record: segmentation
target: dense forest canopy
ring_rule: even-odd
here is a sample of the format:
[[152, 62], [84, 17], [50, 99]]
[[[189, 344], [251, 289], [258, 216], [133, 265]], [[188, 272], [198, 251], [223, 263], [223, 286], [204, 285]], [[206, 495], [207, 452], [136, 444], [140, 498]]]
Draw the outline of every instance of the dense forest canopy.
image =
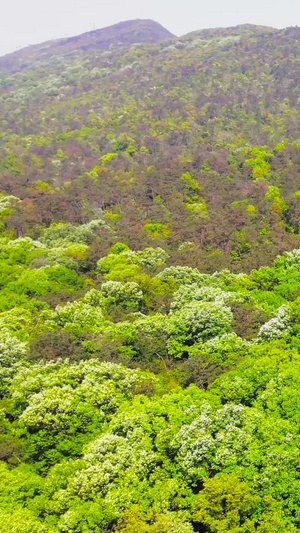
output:
[[[134, 249], [151, 246], [154, 242], [168, 251], [176, 264], [187, 264], [208, 272], [228, 267], [236, 271], [248, 271], [263, 264], [270, 264], [277, 254], [298, 247], [300, 202], [298, 177], [300, 150], [299, 129], [299, 75], [300, 29], [275, 30], [247, 25], [232, 29], [199, 31], [186, 36], [153, 43], [117, 44], [113, 38], [109, 50], [95, 49], [94, 44], [66, 52], [54, 43], [39, 55], [29, 49], [3, 58], [0, 73], [1, 122], [0, 183], [2, 192], [20, 197], [22, 205], [10, 224], [16, 234], [38, 237], [41, 230], [54, 222], [85, 223], [99, 216], [113, 223], [118, 239]], [[178, 250], [183, 242], [193, 242], [195, 250], [183, 256]], [[106, 253], [113, 240], [102, 246], [101, 254]]]
[[0, 58], [0, 533], [294, 533], [300, 530], [300, 187], [299, 74], [300, 28], [282, 30], [248, 25], [233, 28], [198, 31], [178, 39], [152, 21], [133, 21], [68, 40], [46, 43]]

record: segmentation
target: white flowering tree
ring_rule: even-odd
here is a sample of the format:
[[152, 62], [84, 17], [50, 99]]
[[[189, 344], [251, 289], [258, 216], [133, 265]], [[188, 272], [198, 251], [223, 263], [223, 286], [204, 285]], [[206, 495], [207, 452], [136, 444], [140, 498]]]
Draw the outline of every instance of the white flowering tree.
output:
[[231, 292], [222, 290], [221, 288], [213, 286], [200, 286], [194, 283], [190, 285], [181, 285], [178, 290], [174, 293], [173, 297], [173, 301], [171, 305], [172, 310], [180, 309], [186, 305], [190, 302], [196, 301], [205, 302], [213, 302], [223, 304], [229, 303], [233, 301], [243, 301], [243, 297], [238, 293]]
[[5, 229], [5, 222], [9, 216], [13, 214], [18, 207], [20, 206], [21, 202], [19, 198], [12, 195], [6, 195], [2, 193], [0, 195], [0, 231], [4, 231], [2, 230]]
[[69, 303], [64, 306], [57, 306], [54, 311], [45, 311], [43, 315], [45, 320], [44, 325], [47, 329], [54, 330], [58, 328], [66, 329], [70, 331], [83, 332], [87, 331], [97, 333], [101, 333], [104, 329], [106, 324], [102, 309], [99, 307], [95, 307], [84, 301], [77, 300]]
[[204, 407], [191, 424], [183, 426], [171, 443], [171, 447], [176, 451], [178, 464], [185, 478], [196, 481], [225, 470], [238, 473], [239, 477], [250, 483], [250, 485], [258, 483], [268, 491], [270, 480], [276, 485], [279, 492], [285, 491], [287, 486], [285, 480], [285, 468], [293, 463], [296, 443], [292, 447], [287, 443], [296, 430], [294, 425], [277, 419], [277, 427], [274, 427], [274, 422], [255, 409], [239, 405], [229, 404], [214, 412], [210, 406]]
[[206, 302], [200, 302], [194, 301], [178, 310], [180, 311], [175, 311], [170, 315], [169, 328], [170, 338], [168, 342], [169, 353], [177, 357], [181, 357], [184, 352], [186, 352], [188, 347], [196, 343], [204, 342], [218, 335], [224, 334], [230, 329], [232, 318], [232, 313], [230, 309], [222, 303]]
[[130, 310], [136, 310], [140, 308], [143, 302], [143, 294], [139, 287], [137, 283], [133, 282], [123, 283], [115, 281], [108, 281], [102, 284], [101, 292], [102, 296], [102, 304], [104, 307], [111, 306], [119, 306], [122, 308]]
[[50, 248], [65, 247], [72, 243], [81, 244], [85, 245], [90, 243], [95, 236], [95, 232], [100, 228], [101, 229], [110, 230], [110, 228], [101, 218], [96, 220], [93, 220], [86, 224], [80, 225], [62, 224], [64, 223], [53, 224], [44, 231], [41, 241]]
[[149, 383], [153, 382], [153, 378], [146, 373], [126, 369], [117, 365], [94, 361], [84, 362], [77, 365], [69, 365], [68, 361], [43, 365], [36, 365], [29, 368], [21, 368], [13, 380], [11, 387], [11, 392], [13, 400], [12, 412], [16, 414], [20, 413], [18, 420], [18, 434], [27, 436], [27, 446], [26, 453], [30, 459], [37, 461], [40, 467], [45, 467], [56, 462], [65, 456], [80, 455], [83, 444], [91, 439], [92, 435], [101, 434], [103, 425], [109, 420], [124, 400], [132, 397], [135, 390], [145, 382]]
[[[149, 508], [147, 515], [152, 517], [151, 523], [158, 525], [149, 530], [155, 532], [165, 531], [164, 527], [169, 527], [166, 532], [190, 533], [191, 528], [187, 521], [190, 511], [186, 509], [186, 498], [193, 499], [193, 494], [184, 481], [177, 476], [166, 454], [172, 440], [184, 422], [189, 424], [203, 403], [203, 393], [196, 388], [191, 387], [187, 393], [179, 389], [161, 398], [148, 399], [141, 396], [135, 396], [130, 403], [123, 404], [123, 408], [112, 419], [105, 432], [84, 446], [84, 453], [81, 461], [69, 462], [65, 469], [63, 464], [54, 466], [50, 471], [46, 482], [53, 495], [57, 513], [59, 514], [58, 527], [65, 531], [71, 531], [89, 522], [89, 512], [92, 521], [97, 518], [104, 527], [118, 518], [120, 531], [125, 524], [129, 525], [127, 518], [129, 512], [135, 517], [138, 508]], [[101, 512], [94, 515], [96, 505]]]
[[209, 275], [202, 274], [196, 269], [190, 267], [184, 266], [172, 266], [165, 269], [156, 276], [164, 282], [168, 282], [170, 278], [171, 278], [178, 282], [178, 285], [186, 284], [187, 285], [195, 284], [199, 286], [205, 286], [210, 278]]
[[264, 342], [280, 338], [283, 338], [287, 336], [292, 325], [292, 314], [290, 306], [286, 305], [282, 305], [277, 311], [276, 315], [262, 326], [259, 331], [258, 336], [258, 342]]

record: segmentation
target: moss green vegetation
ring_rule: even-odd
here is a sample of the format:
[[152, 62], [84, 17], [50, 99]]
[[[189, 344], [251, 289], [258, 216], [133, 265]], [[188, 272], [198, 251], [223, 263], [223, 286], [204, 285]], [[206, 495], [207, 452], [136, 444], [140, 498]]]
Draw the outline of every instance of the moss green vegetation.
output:
[[33, 58], [29, 50], [0, 61], [0, 140], [0, 533], [294, 533], [300, 530], [300, 404], [299, 75], [300, 29], [281, 30], [249, 27], [197, 32], [181, 39], [98, 50], [94, 47]]

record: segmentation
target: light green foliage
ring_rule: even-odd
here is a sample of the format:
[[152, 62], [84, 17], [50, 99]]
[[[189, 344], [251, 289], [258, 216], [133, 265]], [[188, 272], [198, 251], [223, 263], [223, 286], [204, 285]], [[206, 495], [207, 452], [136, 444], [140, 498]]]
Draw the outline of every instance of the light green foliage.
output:
[[298, 266], [300, 263], [300, 249], [296, 249], [289, 252], [285, 252], [282, 256], [278, 256], [274, 261], [274, 265], [276, 268], [287, 269], [292, 268], [290, 267]]
[[0, 510], [0, 533], [32, 533], [33, 531], [36, 533], [56, 533], [56, 530], [47, 527], [37, 518], [29, 511], [20, 506], [19, 510], [16, 510], [11, 513], [4, 511], [6, 509]]
[[194, 212], [201, 217], [206, 218], [207, 216], [207, 205], [204, 199], [198, 196], [197, 192], [203, 188], [198, 185], [195, 179], [193, 179], [189, 172], [182, 174], [181, 179], [185, 181], [186, 197], [187, 203], [185, 204], [187, 210]]
[[[126, 502], [127, 505], [132, 503], [131, 498], [134, 500], [138, 497], [134, 493], [134, 491], [130, 499], [130, 488], [140, 484], [143, 485], [143, 481], [150, 473], [159, 459], [157, 454], [152, 451], [151, 441], [148, 436], [139, 435], [138, 432], [127, 439], [122, 436], [112, 435], [105, 435], [93, 442], [86, 448], [86, 452], [83, 458], [84, 464], [83, 470], [71, 481], [69, 490], [71, 494], [78, 495], [84, 500], [89, 499], [91, 494], [98, 492], [99, 496], [101, 494], [105, 502], [113, 503], [115, 513], [118, 515]], [[121, 477], [123, 480], [122, 484], [118, 483]]]
[[[217, 533], [224, 531], [294, 533], [300, 525], [299, 480], [300, 376], [299, 341], [299, 250], [288, 252], [276, 258], [272, 266], [253, 271], [250, 275], [233, 273], [226, 269], [210, 274], [185, 266], [166, 266], [171, 256], [161, 248], [148, 248], [132, 251], [120, 241], [112, 245], [107, 256], [99, 260], [97, 272], [89, 271], [89, 258], [100, 223], [80, 226], [60, 225], [47, 229], [40, 240], [4, 238], [1, 251], [2, 273], [2, 305], [9, 301], [12, 308], [0, 314], [0, 392], [1, 396], [0, 457], [10, 465], [9, 469], [3, 464], [0, 486], [0, 515], [12, 533], [17, 519], [19, 531], [48, 533], [115, 532], [173, 533], [192, 533], [194, 527]], [[262, 307], [268, 311], [268, 317], [255, 326], [256, 337], [250, 341], [243, 338], [243, 325], [239, 321], [248, 311], [256, 317]], [[153, 368], [158, 375], [137, 369], [133, 370], [110, 361], [121, 361], [130, 367]]]
[[187, 253], [192, 252], [196, 250], [196, 245], [194, 242], [188, 241], [183, 243], [179, 246], [178, 251], [182, 253]]
[[[168, 397], [152, 401], [138, 396], [133, 401], [133, 405], [128, 405], [126, 410], [122, 410], [112, 421], [110, 430], [94, 440], [85, 447], [83, 459], [69, 469], [68, 489], [60, 492], [61, 512], [64, 513], [60, 520], [60, 524], [69, 520], [70, 513], [64, 511], [66, 504], [75, 510], [75, 505], [79, 506], [76, 513], [78, 520], [81, 506], [93, 502], [98, 502], [103, 520], [123, 516], [123, 508], [138, 503], [143, 511], [147, 512], [148, 506], [153, 507], [153, 515], [158, 513], [162, 515], [156, 521], [174, 526], [185, 522], [183, 513], [171, 513], [175, 495], [179, 499], [190, 494], [183, 482], [168, 473], [168, 462], [166, 457], [165, 471], [160, 468], [164, 456], [163, 451], [171, 440], [170, 429], [172, 434], [183, 420], [189, 420], [192, 415], [187, 410], [203, 403], [202, 392], [190, 389], [187, 395], [180, 390]], [[152, 479], [150, 486], [146, 479], [149, 475]], [[186, 524], [184, 531], [190, 530]], [[172, 420], [171, 428], [168, 419]], [[155, 439], [156, 452], [153, 445]], [[49, 474], [50, 480], [52, 475], [50, 470]]]
[[102, 292], [96, 289], [91, 289], [91, 290], [87, 292], [82, 300], [85, 303], [91, 306], [96, 307], [100, 307], [102, 302], [103, 298]]
[[[126, 248], [120, 247], [119, 244], [116, 250], [117, 253], [110, 252], [108, 256], [99, 260], [97, 264], [100, 271], [108, 280], [132, 278], [136, 275], [141, 268], [152, 270], [165, 265], [169, 255], [161, 248], [147, 248], [141, 251], [135, 252], [131, 251]], [[116, 248], [112, 247], [112, 251]]]
[[115, 153], [108, 153], [100, 157], [101, 162], [105, 164], [106, 163], [110, 161], [112, 159], [118, 155]]
[[271, 296], [277, 296], [277, 305], [275, 302], [275, 311], [283, 302], [283, 298], [289, 301], [295, 299], [298, 295], [300, 275], [299, 268], [299, 250], [294, 250], [274, 259], [273, 267], [263, 267], [258, 270], [253, 270], [250, 276], [251, 281], [255, 283], [257, 289], [265, 292], [265, 301], [270, 297], [265, 291], [271, 292], [272, 290]]
[[20, 308], [15, 308], [7, 312], [0, 313], [0, 324], [1, 332], [11, 334], [18, 338], [20, 341], [28, 340], [32, 332], [33, 324], [33, 317], [30, 311]]
[[269, 200], [273, 200], [273, 209], [278, 211], [279, 210], [287, 210], [288, 208], [289, 207], [281, 197], [279, 188], [274, 186], [269, 186], [268, 190], [266, 194], [266, 198]]
[[201, 217], [205, 218], [208, 216], [207, 213], [207, 205], [205, 201], [204, 200], [200, 202], [187, 203], [186, 206], [186, 208], [190, 211], [194, 212], [200, 216]]
[[[73, 291], [79, 290], [83, 285], [83, 280], [73, 270], [79, 270], [79, 265], [84, 263], [87, 246], [83, 245], [70, 244], [67, 248], [54, 249], [48, 248], [42, 243], [25, 237], [14, 240], [2, 239], [0, 254], [1, 273], [0, 278], [0, 286], [2, 290], [0, 296], [0, 310], [6, 310], [18, 306], [34, 310], [47, 308], [47, 304], [37, 299], [48, 293], [64, 290]], [[32, 299], [34, 295], [36, 299]]]
[[112, 327], [108, 330], [107, 341], [112, 340], [117, 341], [119, 345], [119, 349], [124, 356], [129, 359], [133, 357], [136, 360], [150, 360], [154, 358], [163, 358], [167, 353], [168, 348], [167, 344], [168, 336], [168, 317], [159, 314], [149, 316], [137, 315], [133, 322], [122, 322]]
[[269, 186], [266, 194], [266, 198], [269, 199], [273, 199], [279, 197], [280, 197], [280, 192], [278, 187], [273, 186]]
[[150, 270], [152, 270], [165, 265], [169, 257], [167, 253], [161, 248], [146, 248], [146, 249], [136, 252], [134, 261], [138, 263], [141, 266]]
[[234, 333], [227, 333], [215, 337], [203, 343], [196, 344], [189, 348], [189, 353], [191, 357], [191, 361], [195, 361], [199, 360], [199, 364], [201, 364], [201, 358], [204, 364], [211, 363], [219, 365], [221, 367], [229, 367], [237, 361], [248, 352], [249, 343], [243, 339], [239, 337]]
[[[300, 485], [297, 475], [290, 476], [289, 486], [285, 474], [285, 468], [291, 468], [295, 460], [295, 455], [298, 444], [298, 439], [295, 433], [296, 428], [292, 423], [277, 419], [275, 427], [273, 420], [266, 417], [260, 412], [252, 408], [232, 404], [228, 404], [214, 413], [208, 406], [188, 425], [184, 425], [171, 444], [177, 455], [178, 465], [186, 479], [196, 480], [203, 479], [208, 473], [233, 472], [257, 491], [257, 484], [261, 485], [259, 493], [268, 494], [272, 485], [277, 497], [287, 490], [292, 498], [293, 491]], [[260, 459], [258, 464], [255, 459]]]
[[106, 257], [100, 259], [97, 263], [98, 268], [100, 272], [104, 275], [106, 280], [133, 279], [140, 269], [140, 265], [133, 263], [134, 256], [134, 252], [129, 251], [129, 252], [126, 251], [119, 253], [119, 250], [117, 254], [111, 253]]
[[11, 310], [0, 314], [0, 329], [1, 333], [0, 338], [0, 396], [2, 397], [6, 395], [8, 387], [14, 374], [20, 365], [26, 364], [26, 357], [28, 353], [28, 343], [33, 331], [33, 318], [30, 312], [21, 308], [15, 308]]
[[241, 292], [245, 289], [248, 290], [255, 288], [254, 284], [249, 277], [245, 274], [239, 273], [241, 274], [234, 274], [226, 269], [215, 273], [211, 276], [211, 280], [212, 284], [226, 290], [233, 290]]
[[128, 246], [123, 243], [119, 242], [117, 242], [110, 248], [108, 254], [118, 254], [126, 251], [129, 252], [130, 250]]
[[197, 510], [195, 513], [194, 518], [199, 522], [205, 523], [211, 533], [222, 533], [226, 531], [230, 531], [234, 533], [252, 533], [256, 532], [265, 533], [270, 533], [275, 532], [280, 533], [296, 531], [293, 526], [288, 525], [284, 518], [281, 506], [271, 497], [260, 498], [252, 493], [246, 483], [240, 482], [236, 475], [225, 474], [221, 476], [206, 480], [203, 491], [199, 496], [196, 504]]
[[44, 244], [38, 241], [33, 240], [28, 237], [17, 238], [19, 239], [10, 240], [2, 239], [1, 244], [0, 252], [0, 256], [1, 260], [5, 260], [9, 264], [11, 265], [15, 263], [20, 265], [25, 264], [27, 265], [31, 263], [36, 256], [43, 252], [47, 248]]
[[201, 190], [201, 188], [198, 184], [195, 179], [194, 180], [189, 172], [186, 173], [182, 174], [181, 179], [185, 181], [187, 187], [192, 191]]
[[193, 528], [179, 513], [170, 512], [163, 514], [156, 514], [152, 516], [147, 520], [145, 518], [139, 510], [139, 506], [132, 506], [128, 511], [123, 514], [119, 522], [119, 526], [116, 530], [117, 533], [134, 533], [138, 531], [141, 533], [193, 533]]
[[254, 405], [262, 412], [276, 416], [276, 420], [285, 419], [291, 420], [299, 426], [299, 406], [298, 401], [299, 379], [299, 353], [294, 349], [290, 349], [282, 342], [271, 345], [262, 345], [251, 349], [248, 357], [234, 370], [220, 378], [213, 384], [212, 389], [225, 401], [238, 402], [247, 405]]
[[[1, 462], [0, 465], [1, 478], [0, 485], [1, 489], [0, 504], [0, 529], [1, 533], [14, 533], [18, 532], [23, 533], [32, 533], [33, 531], [39, 533], [56, 533], [56, 529], [47, 526], [38, 517], [36, 512], [35, 505], [31, 506], [31, 502], [42, 493], [44, 486], [44, 481], [32, 468], [27, 465], [21, 465], [17, 468], [13, 470], [9, 469], [5, 463]], [[25, 508], [27, 504], [30, 508]]]
[[29, 296], [35, 295], [40, 296], [52, 291], [57, 291], [64, 288], [69, 288], [72, 290], [77, 290], [82, 287], [83, 281], [77, 274], [63, 265], [48, 267], [43, 267], [39, 269], [29, 269], [22, 272], [18, 279], [7, 284], [6, 289], [17, 294], [25, 294]]
[[252, 159], [245, 160], [245, 164], [252, 166], [253, 176], [256, 180], [260, 180], [266, 178], [270, 175], [271, 171], [271, 166], [267, 159], [272, 157], [272, 153], [264, 147], [260, 148], [256, 147], [251, 150]]
[[250, 204], [250, 205], [247, 206], [246, 211], [251, 214], [252, 214], [256, 213], [256, 209], [255, 206], [254, 206]]

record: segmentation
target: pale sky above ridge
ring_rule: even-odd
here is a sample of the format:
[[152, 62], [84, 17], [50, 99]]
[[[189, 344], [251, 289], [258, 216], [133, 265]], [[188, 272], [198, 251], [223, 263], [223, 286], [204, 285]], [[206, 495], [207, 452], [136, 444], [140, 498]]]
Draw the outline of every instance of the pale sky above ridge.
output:
[[28, 45], [42, 42], [47, 40], [73, 36], [85, 32], [111, 25], [121, 21], [139, 18], [153, 19], [158, 22], [177, 35], [182, 35], [195, 30], [204, 28], [233, 26], [239, 24], [249, 23], [272, 26], [278, 28], [300, 25], [300, 0], [150, 0], [146, 1], [142, 0], [2, 0], [1, 4], [0, 33], [0, 56]]

